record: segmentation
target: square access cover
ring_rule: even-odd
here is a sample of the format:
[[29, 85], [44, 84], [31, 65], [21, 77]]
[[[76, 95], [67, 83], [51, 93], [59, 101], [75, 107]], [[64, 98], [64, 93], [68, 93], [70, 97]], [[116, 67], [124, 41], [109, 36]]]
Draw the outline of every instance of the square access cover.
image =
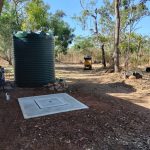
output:
[[37, 97], [35, 98], [35, 102], [39, 107], [40, 109], [53, 107], [57, 107], [62, 105], [66, 105], [67, 103], [63, 100], [59, 99], [61, 98], [46, 96], [42, 96], [44, 97]]
[[53, 94], [47, 95], [36, 96], [20, 98], [18, 99], [20, 107], [21, 107], [22, 112], [25, 119], [31, 118], [48, 115], [53, 114], [70, 111], [82, 109], [84, 109], [88, 108], [88, 107], [71, 96], [65, 93], [61, 93], [57, 94]]

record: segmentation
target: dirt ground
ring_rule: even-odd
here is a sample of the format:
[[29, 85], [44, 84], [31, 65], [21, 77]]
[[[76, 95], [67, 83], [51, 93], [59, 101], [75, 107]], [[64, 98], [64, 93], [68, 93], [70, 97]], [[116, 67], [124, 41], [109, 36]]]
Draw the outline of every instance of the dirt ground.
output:
[[56, 76], [65, 79], [69, 86], [67, 93], [71, 95], [80, 101], [89, 106], [89, 109], [75, 111], [31, 119], [24, 120], [18, 103], [17, 98], [21, 97], [54, 93], [45, 88], [24, 88], [26, 89], [16, 88], [8, 91], [11, 96], [11, 100], [7, 102], [4, 97], [4, 94], [1, 93], [0, 98], [0, 150], [149, 150], [150, 148], [150, 74], [144, 73], [143, 79], [133, 80], [128, 79], [124, 80], [120, 74], [110, 73], [105, 73], [105, 70], [101, 69], [99, 65], [94, 65], [93, 70], [83, 70], [83, 65], [60, 64], [56, 64]]

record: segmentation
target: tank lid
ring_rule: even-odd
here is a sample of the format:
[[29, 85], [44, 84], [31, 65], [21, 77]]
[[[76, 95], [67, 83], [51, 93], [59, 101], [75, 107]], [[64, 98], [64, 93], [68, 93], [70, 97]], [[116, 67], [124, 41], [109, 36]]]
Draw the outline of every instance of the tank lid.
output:
[[14, 36], [20, 38], [28, 38], [32, 37], [37, 38], [49, 38], [53, 37], [53, 32], [49, 30], [48, 32], [40, 31], [34, 32], [30, 31], [32, 32], [23, 31], [19, 31], [16, 33], [14, 33]]

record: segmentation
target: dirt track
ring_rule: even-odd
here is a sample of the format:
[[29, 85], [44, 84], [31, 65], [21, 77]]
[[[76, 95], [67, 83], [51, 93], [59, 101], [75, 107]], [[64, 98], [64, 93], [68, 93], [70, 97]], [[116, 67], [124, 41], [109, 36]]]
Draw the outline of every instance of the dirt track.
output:
[[56, 64], [56, 73], [57, 77], [65, 78], [69, 85], [68, 93], [76, 98], [90, 107], [88, 110], [83, 110], [42, 117], [28, 120], [24, 120], [17, 102], [17, 98], [25, 96], [46, 94], [51, 92], [43, 88], [33, 89], [25, 89], [17, 88], [11, 91], [11, 102], [5, 102], [1, 94], [0, 101], [0, 150], [132, 150], [146, 150], [150, 149], [150, 90], [148, 81], [150, 77], [146, 74], [142, 80], [123, 80], [119, 74], [105, 74], [104, 71], [97, 66], [95, 66], [93, 71], [84, 71], [81, 65], [74, 65], [62, 64], [64, 65]]
[[143, 106], [147, 108], [150, 108], [150, 74], [146, 73], [144, 73], [143, 78], [144, 79], [134, 80], [129, 80], [131, 79], [124, 80], [121, 76], [119, 72], [119, 74], [109, 73], [105, 73], [105, 70], [101, 69], [100, 70], [100, 65], [94, 65], [94, 69], [92, 71], [88, 70], [83, 70], [83, 65], [72, 65], [67, 64], [63, 65], [56, 65], [57, 67], [57, 72], [58, 76], [59, 76], [66, 79], [70, 84], [73, 87], [72, 90], [76, 90], [80, 92], [83, 91], [81, 92], [95, 96], [100, 96], [105, 95], [105, 96], [109, 95], [123, 99], [131, 102], [138, 105]]

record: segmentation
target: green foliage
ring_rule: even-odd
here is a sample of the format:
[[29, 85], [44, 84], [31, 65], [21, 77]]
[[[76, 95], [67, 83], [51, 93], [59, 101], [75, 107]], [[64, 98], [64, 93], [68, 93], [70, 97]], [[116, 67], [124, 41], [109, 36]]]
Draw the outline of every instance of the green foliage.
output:
[[20, 25], [18, 21], [17, 20], [18, 14], [14, 13], [16, 12], [16, 8], [14, 6], [15, 4], [14, 3], [10, 3], [6, 1], [5, 1], [4, 5], [3, 10], [0, 17], [0, 53], [3, 58], [7, 60], [11, 65], [11, 59], [12, 59], [11, 55], [12, 43], [12, 33], [15, 31], [20, 29]]
[[69, 44], [71, 44], [72, 41], [74, 36], [73, 33], [73, 29], [71, 29], [67, 23], [63, 20], [63, 18], [65, 15], [65, 13], [61, 10], [56, 11], [56, 13], [54, 14], [48, 14], [49, 6], [45, 4], [44, 3], [42, 0], [36, 0], [38, 1], [33, 1], [28, 3], [25, 10], [26, 10], [27, 18], [23, 24], [23, 29], [35, 31], [36, 30], [41, 30], [48, 31], [49, 29], [52, 30], [55, 37], [55, 50], [56, 55], [59, 53], [64, 52], [62, 53], [67, 53], [67, 49]]
[[96, 38], [100, 43], [104, 43], [103, 44], [108, 42], [109, 38], [104, 35], [101, 34], [96, 37], [93, 38]]
[[[128, 48], [128, 42], [126, 41], [122, 41], [124, 42], [120, 43], [120, 49], [121, 53], [125, 55]], [[136, 47], [135, 43], [130, 43], [130, 53], [132, 53], [136, 51], [137, 49], [137, 45]]]
[[[72, 51], [70, 52], [76, 54], [76, 56], [74, 56], [79, 63], [79, 60], [83, 60], [83, 57], [86, 55], [90, 55], [92, 56], [92, 60], [95, 61], [97, 61], [97, 63], [100, 59], [101, 61], [101, 54], [99, 50], [100, 49], [97, 49], [95, 44], [93, 40], [93, 37], [83, 37], [79, 36], [75, 38], [73, 43], [75, 44], [71, 47], [71, 49]], [[78, 56], [78, 58], [75, 57]]]
[[49, 28], [53, 31], [55, 38], [55, 42], [56, 48], [55, 46], [56, 54], [57, 55], [59, 53], [63, 52], [65, 54], [67, 53], [67, 49], [69, 44], [71, 44], [74, 37], [73, 32], [74, 30], [71, 28], [69, 26], [66, 22], [63, 21], [63, 16], [66, 15], [62, 12], [64, 11], [57, 11], [55, 14], [50, 17]]
[[124, 0], [122, 5], [123, 7], [121, 11], [122, 28], [126, 30], [131, 30], [131, 33], [133, 30], [134, 32], [138, 23], [144, 16], [148, 16], [149, 14], [149, 10], [146, 4], [146, 3], [137, 2], [136, 0], [129, 0], [131, 1]]
[[114, 8], [114, 3], [110, 2], [110, 0], [104, 0], [104, 5], [99, 8], [99, 12], [101, 15], [101, 19], [100, 17], [99, 24], [100, 22], [102, 32], [108, 36], [109, 35], [111, 35], [111, 37], [114, 33], [114, 28], [115, 22], [114, 17], [115, 13]]
[[[130, 35], [130, 53], [135, 53], [133, 52], [138, 53], [141, 48], [144, 48], [144, 45], [148, 42], [145, 36], [143, 36], [134, 32]], [[125, 53], [128, 48], [128, 41], [127, 40], [123, 40], [125, 41], [121, 42], [120, 47], [122, 52]]]
[[[99, 29], [97, 25], [96, 25], [100, 17], [100, 15], [97, 5], [97, 1], [95, 0], [80, 0], [80, 3], [83, 10], [79, 13], [81, 14], [77, 16], [74, 16], [73, 19], [75, 19], [81, 26], [84, 30], [87, 29], [92, 31], [92, 33], [98, 32]], [[90, 21], [90, 26], [89, 24]]]
[[23, 22], [22, 27], [23, 30], [33, 30], [31, 31], [39, 30], [43, 30], [47, 31], [49, 27], [49, 23], [48, 18], [49, 20], [49, 15], [48, 11], [50, 7], [43, 2], [43, 0], [33, 0], [30, 2], [28, 2], [25, 8], [26, 16], [26, 18]]
[[85, 38], [78, 36], [80, 37], [76, 37], [74, 41], [74, 46], [73, 47], [74, 49], [79, 51], [84, 54], [90, 54], [93, 47], [94, 47], [94, 42], [93, 44], [92, 38], [89, 37]]

